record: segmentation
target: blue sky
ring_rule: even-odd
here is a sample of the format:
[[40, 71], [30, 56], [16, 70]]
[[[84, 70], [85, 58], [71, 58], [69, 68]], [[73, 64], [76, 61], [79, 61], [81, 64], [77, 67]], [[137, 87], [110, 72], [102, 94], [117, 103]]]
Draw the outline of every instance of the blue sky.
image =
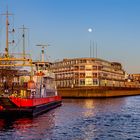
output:
[[[140, 62], [139, 64], [140, 56], [139, 54], [140, 50], [140, 0], [0, 0], [0, 12], [2, 13], [6, 11], [6, 6], [8, 5], [9, 12], [12, 12], [14, 15], [14, 25], [16, 29], [16, 33], [20, 35], [18, 28], [24, 24], [29, 29], [28, 38], [29, 47], [25, 49], [32, 54], [34, 59], [39, 58], [40, 54], [40, 48], [35, 45], [38, 44], [50, 44], [51, 46], [46, 49], [47, 53], [47, 57], [51, 60], [55, 60], [65, 58], [85, 57], [89, 57], [89, 52], [90, 40], [96, 42], [98, 50], [98, 57], [104, 59], [111, 61], [118, 61], [122, 63], [126, 71], [130, 73], [140, 73]], [[0, 39], [3, 40], [2, 35], [3, 35], [4, 17], [1, 17], [0, 21], [1, 23], [0, 31], [1, 31]], [[0, 44], [0, 50], [2, 50], [5, 42], [1, 41]], [[88, 32], [88, 27], [93, 29], [92, 33]], [[19, 35], [15, 35], [15, 41], [19, 39]], [[21, 43], [15, 47], [15, 50], [19, 50], [16, 47], [21, 45]]]

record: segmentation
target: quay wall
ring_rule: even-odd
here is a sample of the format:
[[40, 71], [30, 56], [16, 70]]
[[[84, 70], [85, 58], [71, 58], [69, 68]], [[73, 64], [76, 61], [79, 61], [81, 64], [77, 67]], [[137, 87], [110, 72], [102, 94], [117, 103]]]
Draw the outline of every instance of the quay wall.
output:
[[89, 88], [85, 87], [81, 87], [77, 88], [58, 88], [58, 95], [62, 96], [64, 98], [99, 98], [114, 97], [125, 96], [129, 96], [140, 95], [140, 88], [123, 88], [107, 87], [87, 87]]

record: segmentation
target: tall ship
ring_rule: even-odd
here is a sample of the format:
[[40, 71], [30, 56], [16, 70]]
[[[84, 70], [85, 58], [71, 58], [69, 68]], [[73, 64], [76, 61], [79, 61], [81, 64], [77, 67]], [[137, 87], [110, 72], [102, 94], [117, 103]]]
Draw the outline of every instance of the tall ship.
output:
[[7, 18], [11, 15], [8, 11], [4, 14], [6, 17], [6, 45], [4, 53], [0, 53], [0, 117], [7, 116], [9, 117], [14, 116], [34, 116], [61, 105], [62, 101], [61, 97], [57, 95], [57, 89], [55, 83], [55, 77], [53, 73], [49, 70], [51, 63], [49, 62], [44, 61], [43, 56], [44, 58], [44, 51], [42, 47], [42, 60], [38, 61], [33, 61], [29, 55], [25, 53], [25, 38], [24, 25], [23, 28], [23, 32], [22, 36], [23, 40], [23, 52], [21, 53], [10, 53], [9, 48], [9, 43], [14, 43], [14, 41], [10, 42], [9, 41], [9, 34], [10, 32], [14, 32], [14, 29], [11, 30], [13, 31], [9, 31], [9, 18]]

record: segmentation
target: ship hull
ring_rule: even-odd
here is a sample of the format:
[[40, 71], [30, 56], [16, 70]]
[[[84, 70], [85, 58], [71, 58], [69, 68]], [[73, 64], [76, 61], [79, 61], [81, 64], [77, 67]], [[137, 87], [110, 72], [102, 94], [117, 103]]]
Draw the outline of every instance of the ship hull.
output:
[[[24, 107], [20, 106], [20, 107], [17, 106], [5, 109], [1, 108], [0, 111], [0, 118], [7, 117], [33, 117], [48, 111], [59, 106], [61, 106], [62, 102], [61, 98], [60, 100], [55, 100], [51, 102], [47, 102], [42, 104], [40, 104], [33, 106], [26, 106], [26, 108], [24, 104]], [[12, 102], [13, 103], [10, 99], [9, 102]]]

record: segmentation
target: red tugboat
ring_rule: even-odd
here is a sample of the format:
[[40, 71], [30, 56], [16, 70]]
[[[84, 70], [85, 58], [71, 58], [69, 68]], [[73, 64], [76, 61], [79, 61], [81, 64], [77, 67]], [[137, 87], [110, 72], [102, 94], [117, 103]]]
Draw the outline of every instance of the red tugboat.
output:
[[[17, 117], [22, 116], [34, 116], [51, 109], [61, 105], [62, 101], [61, 97], [57, 95], [57, 90], [55, 84], [54, 78], [54, 74], [49, 71], [49, 67], [52, 63], [46, 62], [45, 62], [43, 58], [42, 61], [33, 62], [28, 55], [25, 54], [25, 43], [24, 39], [25, 37], [24, 30], [25, 28], [23, 26], [23, 36], [22, 34], [23, 40], [23, 53], [21, 56], [15, 57], [15, 54], [10, 54], [9, 51], [9, 46], [8, 35], [9, 31], [8, 27], [9, 25], [8, 16], [10, 15], [7, 10], [6, 14], [6, 46], [4, 54], [0, 54], [0, 117], [5, 117], [5, 116], [9, 117], [13, 116]], [[22, 69], [25, 67], [29, 67], [31, 68], [31, 72], [25, 69]], [[44, 56], [44, 50], [42, 50], [42, 59]]]

